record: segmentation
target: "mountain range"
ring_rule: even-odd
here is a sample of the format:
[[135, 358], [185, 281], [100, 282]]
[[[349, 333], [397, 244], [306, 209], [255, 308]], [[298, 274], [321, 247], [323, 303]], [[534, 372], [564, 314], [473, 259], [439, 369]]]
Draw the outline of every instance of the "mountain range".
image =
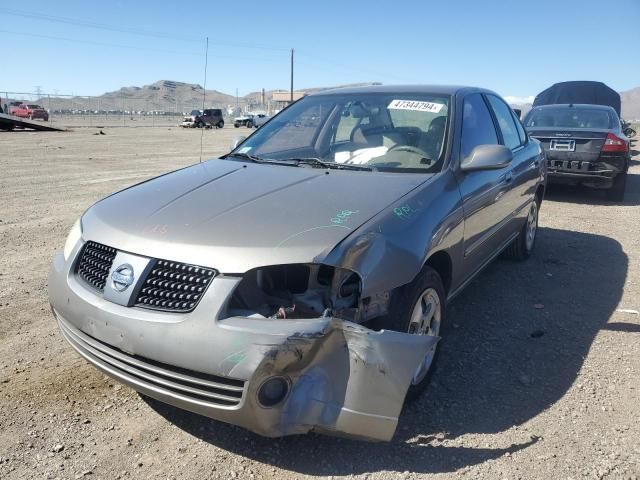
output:
[[[179, 112], [188, 112], [202, 107], [203, 95], [203, 89], [201, 85], [169, 80], [161, 80], [149, 85], [123, 87], [118, 90], [94, 97], [53, 97], [39, 100], [47, 108], [53, 110], [119, 110]], [[205, 97], [206, 107], [212, 108], [257, 107], [262, 105], [262, 92], [252, 92], [239, 98], [214, 89], [207, 89]], [[640, 119], [640, 86], [620, 93], [622, 102], [622, 115], [624, 119], [635, 120]], [[271, 102], [274, 90], [266, 90], [264, 94], [264, 103]], [[333, 87], [317, 87], [298, 90], [306, 93], [310, 93]], [[530, 109], [530, 104], [517, 102], [512, 103], [524, 111]], [[339, 86], [353, 86], [369, 85], [373, 83], [363, 83]]]
[[[116, 91], [108, 92], [102, 95], [93, 97], [44, 97], [37, 101], [46, 108], [52, 110], [106, 110], [184, 112], [202, 108], [204, 90], [201, 85], [169, 80], [161, 80], [149, 85], [123, 87]], [[210, 108], [231, 108], [248, 106], [249, 108], [262, 105], [262, 92], [252, 92], [246, 95], [238, 97], [224, 93], [214, 89], [207, 89], [205, 96], [205, 107]], [[264, 104], [271, 101], [275, 90], [268, 90], [264, 92]], [[325, 89], [325, 87], [317, 87], [297, 90], [302, 92], [309, 93]], [[372, 83], [341, 85], [350, 86], [371, 85]]]

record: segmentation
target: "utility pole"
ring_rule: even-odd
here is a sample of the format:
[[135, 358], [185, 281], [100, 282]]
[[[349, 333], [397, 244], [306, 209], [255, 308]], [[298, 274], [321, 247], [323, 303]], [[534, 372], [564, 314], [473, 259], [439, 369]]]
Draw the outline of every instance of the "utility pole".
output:
[[236, 87], [236, 112], [238, 109], [238, 90]]
[[290, 72], [291, 76], [290, 81], [290, 102], [293, 103], [293, 98], [294, 78], [294, 50], [292, 47], [291, 52], [291, 67]]

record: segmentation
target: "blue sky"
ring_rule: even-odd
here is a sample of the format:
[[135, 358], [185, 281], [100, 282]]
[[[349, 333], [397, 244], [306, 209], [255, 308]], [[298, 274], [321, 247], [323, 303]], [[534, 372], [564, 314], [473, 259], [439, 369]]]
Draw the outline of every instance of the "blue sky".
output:
[[104, 2], [32, 0], [24, 3], [0, 2], [0, 91], [33, 92], [38, 85], [43, 92], [85, 95], [99, 94], [126, 86], [147, 84], [163, 79], [203, 84], [204, 38], [210, 36], [207, 88], [240, 95], [261, 89], [289, 88], [289, 48], [296, 49], [296, 88], [373, 81], [386, 83], [448, 83], [484, 86], [506, 96], [532, 96], [554, 82], [568, 80], [601, 80], [620, 91], [640, 86], [640, 0], [535, 0], [361, 1], [223, 1], [179, 2], [117, 0]]

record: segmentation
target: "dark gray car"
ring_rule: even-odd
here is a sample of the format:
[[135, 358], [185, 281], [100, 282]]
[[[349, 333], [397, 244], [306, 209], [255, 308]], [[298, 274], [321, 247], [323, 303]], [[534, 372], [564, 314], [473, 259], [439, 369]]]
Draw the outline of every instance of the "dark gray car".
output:
[[545, 167], [539, 142], [529, 139], [513, 111], [494, 92], [475, 88], [426, 86], [378, 86], [330, 91], [305, 97], [290, 106], [225, 156], [173, 172], [109, 196], [88, 209], [72, 229], [62, 254], [55, 257], [49, 276], [50, 303], [63, 335], [84, 358], [106, 373], [137, 390], [168, 403], [273, 437], [315, 431], [388, 441], [393, 435], [405, 398], [417, 395], [427, 385], [447, 305], [481, 269], [505, 249], [515, 258], [526, 259], [535, 247], [538, 213], [545, 190]]
[[524, 122], [530, 136], [539, 140], [543, 147], [547, 159], [550, 182], [571, 185], [581, 184], [593, 188], [605, 189], [609, 199], [620, 202], [624, 199], [627, 175], [630, 161], [629, 139], [623, 134], [621, 122], [615, 110], [610, 106], [583, 104], [553, 104], [535, 107], [526, 115]]

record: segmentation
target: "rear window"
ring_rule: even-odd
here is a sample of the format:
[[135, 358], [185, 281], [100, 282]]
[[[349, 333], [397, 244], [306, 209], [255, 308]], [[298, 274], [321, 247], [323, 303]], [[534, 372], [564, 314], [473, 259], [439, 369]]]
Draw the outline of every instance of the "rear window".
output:
[[525, 127], [553, 128], [555, 127], [564, 128], [586, 128], [608, 129], [612, 127], [612, 122], [608, 111], [600, 109], [582, 108], [565, 107], [563, 108], [544, 108], [532, 110], [527, 117]]

